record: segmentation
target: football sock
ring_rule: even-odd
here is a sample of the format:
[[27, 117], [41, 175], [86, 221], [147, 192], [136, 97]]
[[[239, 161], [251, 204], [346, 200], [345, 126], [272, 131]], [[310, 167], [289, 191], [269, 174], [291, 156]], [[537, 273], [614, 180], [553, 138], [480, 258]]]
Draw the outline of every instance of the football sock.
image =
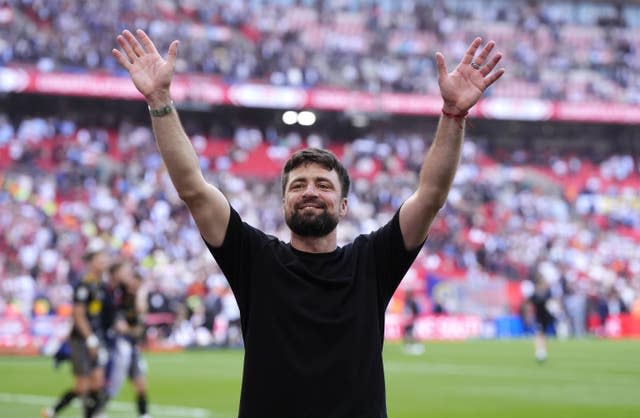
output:
[[97, 396], [97, 391], [91, 391], [84, 397], [83, 406], [83, 418], [91, 418], [96, 410]]
[[147, 414], [147, 404], [146, 393], [144, 392], [142, 393], [137, 395], [137, 403], [139, 417], [140, 416]]
[[77, 397], [76, 391], [72, 390], [68, 390], [67, 392], [63, 394], [58, 402], [54, 407], [53, 410], [56, 415], [58, 413], [67, 406], [71, 401]]

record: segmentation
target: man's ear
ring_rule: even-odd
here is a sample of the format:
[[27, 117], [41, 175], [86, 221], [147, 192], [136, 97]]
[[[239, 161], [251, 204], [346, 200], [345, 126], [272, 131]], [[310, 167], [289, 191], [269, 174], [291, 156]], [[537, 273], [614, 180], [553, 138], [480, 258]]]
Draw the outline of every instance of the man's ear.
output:
[[347, 198], [342, 198], [340, 204], [339, 214], [340, 218], [342, 218], [347, 215], [348, 209], [348, 202]]

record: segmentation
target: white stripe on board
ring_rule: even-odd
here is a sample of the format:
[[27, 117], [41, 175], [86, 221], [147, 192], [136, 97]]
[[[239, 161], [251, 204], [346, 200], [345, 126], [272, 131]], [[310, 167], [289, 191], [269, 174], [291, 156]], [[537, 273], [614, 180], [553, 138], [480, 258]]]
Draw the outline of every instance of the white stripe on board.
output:
[[[223, 417], [226, 415], [213, 413], [205, 409], [168, 405], [152, 404], [151, 408], [153, 416], [162, 416], [192, 418], [210, 418]], [[0, 404], [4, 403], [8, 403], [28, 405], [37, 405], [42, 407], [50, 405], [54, 403], [56, 399], [51, 397], [27, 394], [4, 393], [0, 392]], [[117, 401], [112, 401], [108, 403], [107, 411], [114, 411], [123, 412], [131, 411], [134, 406], [132, 402], [128, 403]]]

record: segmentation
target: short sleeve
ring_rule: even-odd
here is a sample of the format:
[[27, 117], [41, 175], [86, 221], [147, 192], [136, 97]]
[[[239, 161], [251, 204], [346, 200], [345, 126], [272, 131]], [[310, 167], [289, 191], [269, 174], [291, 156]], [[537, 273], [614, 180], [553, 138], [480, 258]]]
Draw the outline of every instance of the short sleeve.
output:
[[272, 238], [257, 229], [242, 221], [240, 216], [235, 209], [231, 208], [230, 218], [222, 245], [218, 247], [211, 246], [205, 239], [205, 243], [228, 281], [241, 308], [246, 307], [247, 297], [251, 283], [250, 284], [251, 270], [254, 266], [253, 259], [261, 250], [265, 243]]
[[87, 287], [84, 283], [80, 283], [74, 290], [73, 297], [73, 302], [76, 303], [85, 303], [89, 300], [90, 294], [90, 290], [88, 286]]
[[372, 233], [370, 237], [372, 241], [375, 254], [377, 278], [379, 282], [384, 303], [388, 303], [397, 288], [417, 256], [423, 246], [421, 245], [412, 250], [406, 250], [400, 227], [398, 210], [390, 221], [378, 230]]

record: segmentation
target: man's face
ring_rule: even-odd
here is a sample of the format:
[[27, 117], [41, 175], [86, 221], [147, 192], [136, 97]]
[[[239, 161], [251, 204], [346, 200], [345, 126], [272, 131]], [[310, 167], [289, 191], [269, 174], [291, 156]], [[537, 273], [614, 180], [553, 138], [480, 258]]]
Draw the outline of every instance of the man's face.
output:
[[347, 200], [341, 197], [341, 188], [339, 178], [334, 169], [330, 171], [319, 165], [310, 163], [298, 167], [290, 171], [283, 200], [283, 205], [285, 220], [290, 229], [299, 236], [312, 237], [322, 237], [327, 235], [335, 229], [340, 219], [346, 214]]
[[101, 274], [107, 269], [109, 261], [108, 255], [103, 251], [95, 254], [90, 263], [92, 270], [97, 273]]
[[121, 284], [126, 286], [133, 275], [133, 271], [131, 265], [127, 263], [124, 263], [116, 270], [112, 276], [112, 285], [116, 286]]

